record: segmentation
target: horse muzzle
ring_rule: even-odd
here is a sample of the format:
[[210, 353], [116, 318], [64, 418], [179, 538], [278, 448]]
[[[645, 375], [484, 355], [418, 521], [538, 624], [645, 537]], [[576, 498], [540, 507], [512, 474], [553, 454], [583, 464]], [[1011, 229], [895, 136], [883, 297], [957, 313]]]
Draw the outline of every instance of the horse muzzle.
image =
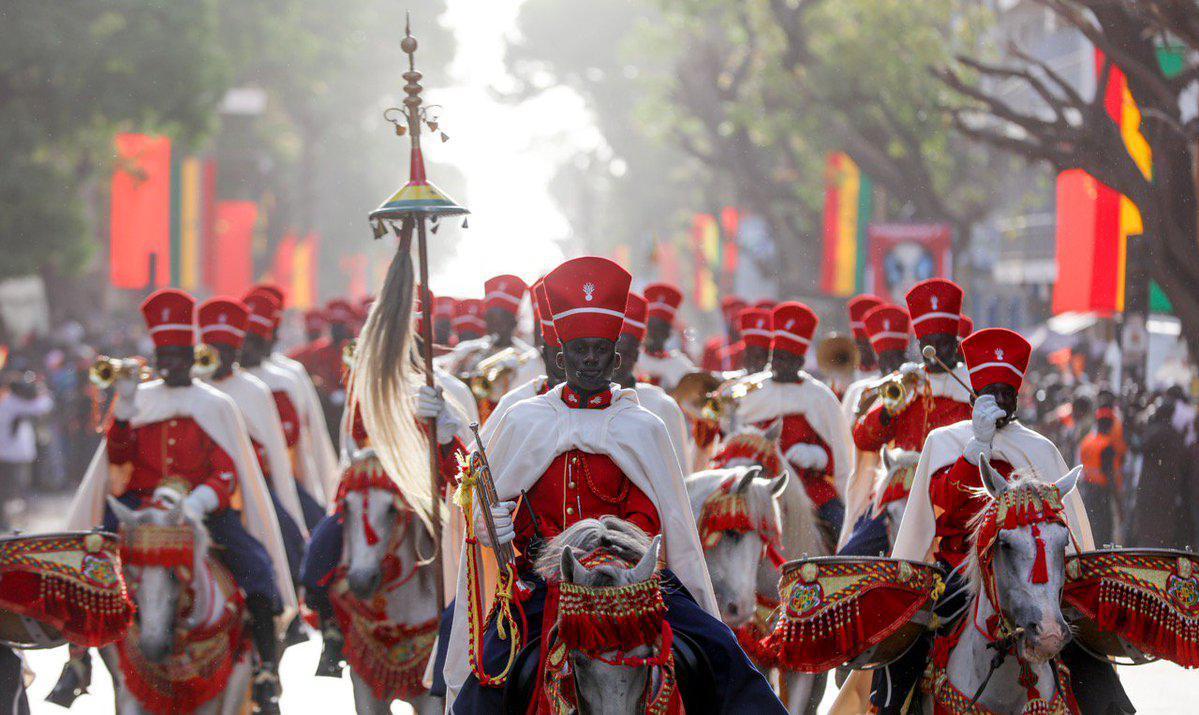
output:
[[1069, 641], [1071, 637], [1071, 633], [1067, 625], [1062, 621], [1054, 619], [1044, 624], [1039, 624], [1026, 627], [1025, 636], [1021, 639], [1020, 648], [1020, 654], [1023, 659], [1031, 663], [1044, 663], [1057, 656]]
[[346, 580], [352, 594], [360, 600], [366, 600], [375, 594], [381, 584], [381, 571], [377, 567], [367, 569], [352, 569], [346, 575]]

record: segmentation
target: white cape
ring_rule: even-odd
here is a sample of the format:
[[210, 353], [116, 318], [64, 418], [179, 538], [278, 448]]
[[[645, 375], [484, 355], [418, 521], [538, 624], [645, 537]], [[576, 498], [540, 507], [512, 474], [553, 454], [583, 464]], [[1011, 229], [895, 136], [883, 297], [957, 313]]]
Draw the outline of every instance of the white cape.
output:
[[676, 456], [679, 460], [681, 472], [685, 475], [690, 473], [693, 462], [694, 445], [686, 418], [676, 401], [660, 387], [646, 383], [636, 383], [636, 390], [639, 403], [662, 420], [665, 426]]
[[738, 422], [754, 424], [774, 420], [787, 415], [802, 415], [832, 452], [834, 463], [834, 480], [837, 491], [844, 498], [846, 484], [853, 466], [854, 454], [852, 438], [835, 394], [825, 385], [808, 374], [801, 372], [801, 381], [794, 383], [781, 383], [769, 378], [759, 389], [749, 393], [736, 404], [735, 417]]
[[455, 408], [463, 422], [459, 435], [465, 445], [469, 448], [473, 443], [473, 435], [469, 428], [469, 423], [479, 423], [478, 407], [471, 389], [464, 382], [442, 369], [435, 367], [434, 372], [435, 385], [441, 386], [445, 400]]
[[292, 377], [298, 387], [303, 403], [295, 405], [308, 435], [312, 436], [310, 443], [310, 459], [314, 464], [315, 473], [320, 476], [321, 489], [310, 493], [323, 507], [334, 498], [339, 477], [337, 470], [338, 461], [335, 449], [330, 437], [322, 403], [314, 385], [305, 367], [299, 362], [281, 353], [274, 353], [263, 363], [281, 368]]
[[683, 376], [696, 370], [695, 365], [687, 355], [677, 350], [672, 350], [662, 357], [656, 357], [643, 351], [638, 359], [634, 374], [654, 379], [665, 390], [669, 391], [674, 389]]
[[315, 410], [319, 415], [320, 432], [313, 432], [315, 422], [310, 414], [313, 410], [301, 380], [293, 373], [275, 364], [265, 361], [257, 367], [246, 368], [246, 372], [259, 379], [272, 391], [286, 394], [297, 412], [299, 437], [293, 453], [293, 472], [297, 480], [321, 506], [326, 507], [335, 494], [338, 475], [337, 462], [328, 433], [324, 429], [323, 413], [318, 402]]
[[[532, 397], [536, 397], [539, 391], [547, 379], [543, 374], [518, 385], [504, 394], [494, 408], [488, 421], [480, 428], [480, 435], [485, 445], [489, 442], [491, 437], [500, 421], [499, 418], [513, 406], [519, 402]], [[473, 441], [469, 446], [473, 447]]]
[[[270, 556], [285, 615], [296, 612], [297, 601], [275, 512], [240, 412], [231, 398], [208, 385], [198, 382], [183, 388], [167, 388], [160, 379], [139, 386], [136, 399], [137, 413], [129, 423], [135, 428], [177, 417], [191, 417], [233, 461], [237, 473], [238, 488], [242, 501], [241, 518], [248, 532], [262, 543]], [[69, 507], [65, 527], [70, 530], [87, 530], [102, 524], [106, 498], [110, 493], [107, 442], [102, 440]]]
[[[973, 436], [972, 424], [969, 420], [933, 430], [926, 439], [914, 479], [906, 508], [894, 544], [891, 557], [919, 561], [929, 561], [935, 535], [935, 514], [930, 495], [931, 476], [938, 471], [955, 463], [963, 454], [966, 445]], [[1056, 446], [1049, 439], [1014, 421], [998, 431], [992, 445], [992, 461], [1007, 461], [1016, 470], [1026, 470], [1042, 481], [1051, 483], [1067, 473], [1068, 468]], [[1094, 549], [1094, 542], [1089, 522], [1080, 494], [1077, 489], [1064, 498], [1066, 520], [1081, 550]]]
[[[494, 345], [496, 339], [491, 334], [478, 338], [460, 342], [448, 353], [435, 359], [437, 366], [456, 376], [464, 375], [470, 373], [481, 359], [499, 351]], [[535, 348], [520, 338], [513, 336], [512, 341], [512, 347], [519, 353], [532, 359], [524, 360], [526, 364], [537, 358], [537, 355], [530, 355], [530, 351], [536, 353]]]
[[[719, 618], [718, 611], [683, 477], [662, 421], [639, 405], [633, 389], [616, 389], [612, 403], [606, 410], [572, 409], [561, 400], [562, 384], [543, 395], [522, 401], [501, 415], [487, 445], [488, 458], [499, 498], [512, 500], [534, 485], [557, 456], [572, 449], [609, 456], [634, 485], [644, 492], [658, 508], [667, 564], [705, 610]], [[470, 669], [467, 653], [466, 583], [464, 570], [459, 569], [457, 599], [445, 669], [448, 690], [447, 709], [451, 706]]]

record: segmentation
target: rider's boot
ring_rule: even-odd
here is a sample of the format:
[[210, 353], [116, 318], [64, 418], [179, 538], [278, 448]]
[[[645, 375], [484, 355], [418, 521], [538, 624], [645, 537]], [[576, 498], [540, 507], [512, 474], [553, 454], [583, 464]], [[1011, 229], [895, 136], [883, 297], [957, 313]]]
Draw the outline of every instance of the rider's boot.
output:
[[274, 609], [267, 598], [259, 594], [254, 594], [247, 598], [246, 604], [250, 619], [251, 638], [258, 656], [258, 665], [255, 671], [252, 684], [253, 711], [261, 715], [279, 715], [279, 701], [281, 693], [281, 685], [278, 674], [278, 656], [279, 644], [275, 634], [274, 619]]
[[304, 629], [303, 619], [301, 615], [297, 615], [290, 623], [284, 635], [284, 649], [307, 642], [309, 639], [307, 634]]
[[57, 682], [46, 698], [47, 702], [58, 705], [64, 708], [70, 708], [77, 697], [86, 692], [91, 682], [91, 658], [87, 649], [71, 646], [69, 650], [70, 658], [64, 666]]
[[330, 612], [332, 608], [321, 608], [318, 613], [320, 620], [321, 633], [323, 642], [323, 649], [317, 666], [316, 675], [326, 677], [341, 678], [343, 670], [343, 657], [344, 637], [339, 628], [334, 615]]

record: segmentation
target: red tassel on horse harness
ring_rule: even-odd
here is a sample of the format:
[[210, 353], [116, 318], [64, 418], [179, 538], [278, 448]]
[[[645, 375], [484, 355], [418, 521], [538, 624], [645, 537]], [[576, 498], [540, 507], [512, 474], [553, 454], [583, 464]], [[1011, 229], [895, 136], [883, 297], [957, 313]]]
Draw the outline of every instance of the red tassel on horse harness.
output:
[[1030, 577], [1030, 582], [1034, 584], [1040, 584], [1047, 583], [1049, 579], [1047, 565], [1044, 540], [1042, 539], [1038, 524], [1031, 524], [1031, 531], [1035, 541], [1036, 547], [1036, 554]]
[[380, 539], [370, 523], [369, 516], [370, 490], [366, 489], [362, 491], [363, 497], [362, 517], [364, 534], [366, 541], [369, 546], [373, 546], [377, 544]]

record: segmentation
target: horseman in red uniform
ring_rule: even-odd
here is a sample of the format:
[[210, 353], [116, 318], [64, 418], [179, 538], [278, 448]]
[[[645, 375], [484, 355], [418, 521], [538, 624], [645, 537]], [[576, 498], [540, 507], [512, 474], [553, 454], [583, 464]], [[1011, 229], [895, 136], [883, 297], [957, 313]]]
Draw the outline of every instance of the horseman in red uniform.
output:
[[675, 320], [683, 299], [682, 293], [677, 287], [663, 283], [653, 283], [645, 287], [644, 296], [648, 306], [647, 332], [643, 345], [643, 349], [636, 368], [638, 374], [643, 381], [656, 385], [669, 392], [673, 390], [683, 376], [694, 371], [695, 367], [690, 358], [679, 349], [668, 349], [667, 344], [674, 332]]
[[444, 358], [442, 364], [452, 374], [461, 376], [471, 373], [479, 361], [505, 349], [512, 348], [517, 354], [526, 354], [534, 348], [515, 335], [517, 327], [520, 306], [529, 289], [522, 279], [514, 275], [504, 274], [489, 279], [484, 283], [483, 316], [486, 327], [486, 334], [476, 339], [460, 340], [452, 352]]
[[445, 296], [438, 296], [434, 298], [433, 320], [433, 337], [435, 345], [448, 346], [453, 346], [453, 321], [457, 302], [454, 298]]
[[304, 328], [306, 341], [310, 344], [322, 338], [324, 335], [327, 324], [322, 308], [314, 308], [304, 312]]
[[[545, 611], [558, 608], [547, 585], [529, 568], [539, 539], [550, 539], [578, 521], [610, 514], [624, 519], [650, 533], [664, 536], [667, 570], [663, 575], [666, 618], [675, 633], [693, 639], [709, 659], [724, 700], [713, 707], [721, 712], [782, 712], [765, 679], [751, 666], [729, 630], [720, 624], [693, 518], [677, 462], [662, 422], [638, 405], [634, 392], [613, 386], [609, 381], [620, 359], [615, 352], [631, 276], [612, 261], [594, 256], [570, 260], [545, 276], [545, 288], [563, 350], [559, 362], [566, 374], [566, 383], [516, 405], [502, 415], [488, 443], [489, 461], [500, 503], [492, 509], [500, 542], [513, 542], [518, 547], [520, 578], [532, 588], [521, 604], [527, 625], [527, 643], [540, 642]], [[457, 713], [502, 712], [504, 691], [479, 684], [467, 657], [467, 602], [465, 579], [461, 578], [445, 670], [449, 711]], [[499, 639], [493, 622], [482, 636], [480, 659], [485, 670], [498, 673], [507, 657], [508, 643]], [[514, 499], [526, 493], [518, 510]]]

